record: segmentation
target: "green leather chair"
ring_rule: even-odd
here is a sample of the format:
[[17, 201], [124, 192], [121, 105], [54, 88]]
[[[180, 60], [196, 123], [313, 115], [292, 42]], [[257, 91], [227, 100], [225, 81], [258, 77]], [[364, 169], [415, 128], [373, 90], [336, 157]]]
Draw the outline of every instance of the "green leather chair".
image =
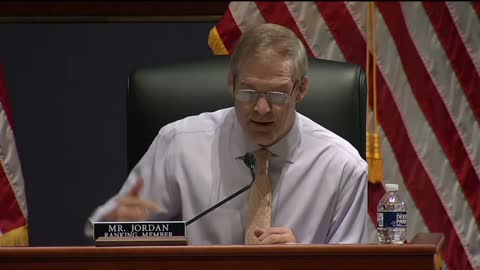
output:
[[[229, 57], [225, 56], [212, 57], [204, 59], [170, 65], [147, 66], [138, 68], [132, 72], [129, 78], [127, 101], [127, 118], [128, 170], [132, 169], [140, 159], [146, 151], [161, 127], [169, 123], [188, 116], [233, 106], [234, 101], [227, 85], [227, 75], [229, 64]], [[366, 77], [362, 69], [357, 65], [346, 63], [309, 58], [309, 66], [310, 90], [307, 96], [298, 106], [298, 111], [314, 121], [339, 135], [351, 143], [359, 152], [365, 160], [366, 150], [365, 142], [366, 132], [365, 124], [366, 110]]]

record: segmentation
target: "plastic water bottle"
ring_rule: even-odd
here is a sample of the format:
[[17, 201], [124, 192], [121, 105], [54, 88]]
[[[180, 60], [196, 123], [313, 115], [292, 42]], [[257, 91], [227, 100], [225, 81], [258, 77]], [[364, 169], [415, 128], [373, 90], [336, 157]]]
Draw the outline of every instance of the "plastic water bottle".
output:
[[403, 244], [406, 239], [407, 215], [406, 203], [397, 195], [398, 188], [398, 184], [386, 184], [386, 194], [382, 197], [377, 206], [377, 233], [381, 244]]

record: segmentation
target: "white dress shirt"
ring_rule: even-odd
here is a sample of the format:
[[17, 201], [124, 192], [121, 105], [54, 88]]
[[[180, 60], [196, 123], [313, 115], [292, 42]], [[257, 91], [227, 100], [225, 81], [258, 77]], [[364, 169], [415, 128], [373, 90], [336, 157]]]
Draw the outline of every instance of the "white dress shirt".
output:
[[[272, 183], [272, 227], [289, 227], [294, 234], [298, 243], [364, 243], [368, 240], [367, 229], [367, 164], [360, 156], [355, 148], [345, 140], [297, 112], [293, 126], [286, 136], [268, 149], [273, 153], [270, 163], [270, 175]], [[160, 205], [162, 210], [156, 215], [161, 221], [174, 220], [182, 220], [187, 221], [247, 185], [251, 180], [251, 174], [241, 158], [248, 152], [253, 152], [260, 147], [251, 143], [239, 123], [233, 107], [186, 118], [167, 125], [161, 129], [146, 153], [132, 171], [118, 194], [96, 210], [89, 221], [101, 221], [106, 214], [116, 206], [118, 197], [128, 193], [140, 176], [144, 178], [145, 184], [141, 196]], [[187, 237], [190, 244], [243, 244], [245, 228], [247, 220], [248, 190], [227, 203], [199, 219], [187, 227]]]

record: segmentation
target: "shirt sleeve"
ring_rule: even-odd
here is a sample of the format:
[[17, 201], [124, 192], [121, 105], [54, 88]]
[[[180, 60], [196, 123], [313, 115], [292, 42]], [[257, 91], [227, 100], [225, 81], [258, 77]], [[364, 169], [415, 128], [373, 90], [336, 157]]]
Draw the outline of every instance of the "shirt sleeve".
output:
[[141, 198], [158, 204], [161, 209], [158, 213], [154, 213], [151, 218], [157, 220], [171, 220], [181, 215], [181, 208], [178, 193], [179, 195], [178, 186], [168, 172], [173, 171], [171, 167], [175, 165], [174, 158], [170, 154], [172, 146], [172, 136], [169, 136], [169, 127], [167, 126], [161, 130], [152, 143], [147, 151], [139, 162], [132, 170], [119, 192], [105, 203], [97, 208], [90, 217], [85, 227], [85, 235], [88, 237], [92, 235], [92, 226], [93, 222], [102, 221], [108, 213], [112, 211], [118, 204], [118, 199], [130, 192], [140, 178], [144, 179], [144, 187], [140, 194]]
[[344, 168], [342, 175], [340, 190], [338, 198], [338, 202], [335, 206], [334, 215], [327, 239], [329, 244], [358, 243], [367, 243], [368, 239], [367, 221], [368, 215], [367, 179], [368, 175], [366, 162], [363, 162], [354, 166], [347, 164]]

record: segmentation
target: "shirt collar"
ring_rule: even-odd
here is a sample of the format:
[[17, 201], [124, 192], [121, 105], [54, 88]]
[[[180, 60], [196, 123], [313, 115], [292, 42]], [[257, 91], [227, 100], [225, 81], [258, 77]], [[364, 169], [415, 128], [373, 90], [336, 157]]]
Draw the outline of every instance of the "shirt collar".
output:
[[[274, 154], [272, 155], [290, 163], [294, 163], [296, 156], [296, 151], [301, 140], [301, 127], [299, 115], [295, 111], [295, 120], [289, 132], [275, 144], [266, 148]], [[233, 123], [231, 141], [232, 153], [235, 158], [243, 157], [248, 152], [253, 153], [262, 146], [252, 143], [238, 121], [235, 110], [233, 108]]]

